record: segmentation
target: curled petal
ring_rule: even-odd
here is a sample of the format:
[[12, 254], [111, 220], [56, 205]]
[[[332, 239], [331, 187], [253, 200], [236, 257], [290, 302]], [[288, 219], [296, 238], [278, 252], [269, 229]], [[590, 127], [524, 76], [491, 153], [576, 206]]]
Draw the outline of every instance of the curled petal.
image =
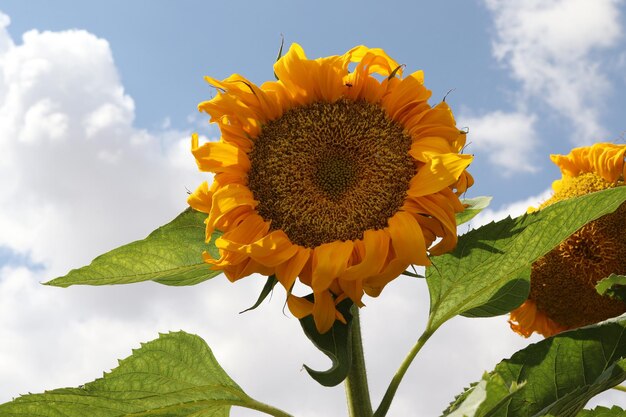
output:
[[608, 182], [615, 182], [619, 179], [624, 178], [625, 169], [624, 159], [626, 152], [626, 146], [607, 143], [597, 143], [589, 147], [574, 148], [568, 155], [551, 155], [551, 160], [560, 168], [562, 173], [571, 177], [575, 177], [582, 173], [594, 173], [598, 175]]
[[348, 263], [351, 257], [354, 246], [353, 241], [347, 241], [343, 242], [334, 242], [320, 245], [313, 250], [313, 264], [312, 287], [315, 292], [320, 292], [328, 289], [334, 279], [338, 277], [348, 267]]
[[443, 154], [437, 154], [429, 152], [423, 154], [428, 160], [426, 163], [411, 180], [409, 186], [408, 195], [412, 197], [418, 197], [436, 193], [456, 183], [463, 172], [469, 166], [473, 159], [472, 155], [465, 155], [453, 153]]
[[289, 293], [287, 299], [287, 304], [290, 311], [296, 318], [301, 319], [313, 313], [313, 303], [302, 297], [295, 296]]
[[212, 193], [209, 189], [208, 184], [205, 180], [192, 194], [190, 194], [187, 200], [188, 204], [193, 208], [198, 211], [203, 212], [208, 214], [210, 212], [212, 203]]
[[218, 173], [224, 172], [244, 175], [250, 168], [250, 161], [246, 153], [236, 146], [222, 142], [208, 142], [191, 150], [196, 160], [197, 164], [200, 170]]
[[512, 330], [525, 337], [529, 337], [533, 332], [537, 332], [545, 337], [549, 337], [566, 330], [566, 328], [557, 324], [543, 313], [537, 309], [536, 303], [533, 300], [529, 299], [519, 307], [511, 312], [509, 323]]
[[311, 249], [298, 246], [297, 249], [297, 253], [287, 261], [284, 262], [276, 267], [276, 276], [279, 282], [284, 286], [286, 290], [290, 291], [298, 275], [299, 275], [311, 256]]

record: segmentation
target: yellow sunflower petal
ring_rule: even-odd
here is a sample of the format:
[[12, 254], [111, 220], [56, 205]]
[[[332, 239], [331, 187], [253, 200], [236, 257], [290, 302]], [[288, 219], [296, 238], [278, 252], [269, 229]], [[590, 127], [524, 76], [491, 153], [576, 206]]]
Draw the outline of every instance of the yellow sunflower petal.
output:
[[550, 337], [568, 329], [557, 324], [543, 313], [537, 309], [536, 303], [532, 300], [528, 299], [519, 307], [511, 312], [509, 323], [512, 330], [525, 337], [529, 337], [532, 333], [536, 332], [546, 337]]
[[225, 233], [215, 241], [217, 247], [225, 249], [228, 245], [235, 244], [248, 244], [256, 241], [267, 234], [269, 227], [268, 222], [264, 221], [262, 217], [256, 214], [249, 214], [242, 222], [232, 229]]
[[201, 171], [208, 171], [217, 173], [224, 172], [236, 173], [237, 174], [247, 172], [250, 168], [250, 161], [246, 153], [239, 148], [230, 144], [221, 142], [209, 142], [191, 150]]
[[205, 181], [191, 194], [189, 196], [187, 200], [188, 204], [193, 208], [198, 211], [203, 212], [208, 214], [210, 212], [212, 203], [212, 192], [209, 191], [208, 183]]
[[465, 155], [452, 153], [444, 154], [437, 154], [429, 152], [422, 153], [429, 159], [426, 163], [411, 180], [408, 195], [414, 197], [418, 197], [436, 193], [456, 182], [466, 168], [469, 166], [473, 159], [472, 155]]
[[394, 120], [401, 121], [412, 116], [415, 109], [419, 115], [423, 112], [423, 106], [430, 97], [432, 93], [423, 86], [423, 82], [424, 76], [422, 71], [418, 71], [405, 78], [391, 90], [383, 99], [383, 104], [389, 116]]
[[270, 267], [274, 267], [286, 262], [298, 253], [298, 247], [290, 242], [287, 236], [281, 229], [270, 233], [259, 240], [252, 243], [245, 249], [251, 258], [264, 265]]
[[589, 147], [574, 148], [568, 155], [551, 155], [551, 159], [561, 170], [563, 174], [574, 177], [581, 173], [590, 172], [598, 175], [607, 181], [614, 182], [624, 175], [625, 164], [624, 159], [626, 152], [626, 145], [617, 145], [609, 143], [597, 143]]
[[299, 275], [309, 259], [311, 255], [311, 249], [297, 246], [297, 253], [287, 261], [277, 266], [276, 267], [276, 276], [279, 282], [289, 291], [293, 286], [298, 275]]
[[[384, 76], [389, 76], [398, 67], [397, 73], [398, 77], [402, 75], [402, 67], [397, 62], [387, 55], [385, 51], [379, 48], [371, 48], [361, 45], [351, 49], [346, 54], [351, 62], [358, 62], [369, 61], [366, 63], [369, 73], [377, 73]], [[368, 56], [371, 57], [368, 61]]]
[[373, 72], [385, 76], [390, 75], [394, 69], [398, 67], [397, 63], [390, 58], [381, 49], [370, 49], [361, 45], [346, 54], [348, 60], [358, 63], [354, 71], [346, 76], [343, 83], [347, 87], [344, 91], [344, 95], [354, 100], [363, 100], [373, 103], [379, 102], [387, 90], [389, 83], [385, 79], [382, 83], [375, 78], [370, 76]]
[[347, 296], [359, 307], [363, 307], [362, 297], [364, 292], [362, 279], [355, 279], [353, 280], [339, 280], [338, 283], [340, 288], [343, 293]]
[[340, 279], [350, 281], [360, 279], [370, 274], [376, 274], [381, 271], [385, 263], [389, 249], [389, 235], [383, 230], [367, 230], [364, 234], [363, 240], [364, 246], [364, 252], [360, 262], [349, 267], [340, 275]]
[[409, 153], [412, 156], [418, 161], [426, 163], [431, 159], [429, 155], [436, 154], [447, 154], [451, 152], [451, 147], [448, 141], [441, 137], [424, 137], [414, 141], [411, 146]]
[[438, 229], [436, 234], [442, 238], [434, 247], [430, 248], [430, 253], [434, 255], [439, 255], [453, 249], [456, 245], [457, 241], [455, 212], [460, 212], [463, 208], [462, 204], [457, 200], [452, 199], [450, 195], [444, 196], [452, 191], [448, 189], [444, 189], [438, 194], [415, 198], [412, 200], [420, 213], [427, 214], [436, 220], [443, 229], [443, 233]]
[[320, 292], [328, 289], [332, 281], [346, 270], [355, 244], [351, 241], [344, 242], [334, 242], [321, 245], [313, 249], [313, 262], [312, 287], [315, 292]]
[[398, 276], [411, 264], [420, 265], [430, 265], [430, 261], [426, 254], [426, 249], [425, 240], [421, 228], [414, 215], [406, 212], [401, 211], [396, 213], [393, 217], [389, 219], [389, 226], [387, 230], [389, 234], [393, 249], [393, 257], [388, 263], [381, 273], [375, 275], [364, 281], [364, 291], [371, 296], [378, 296], [385, 285]]
[[223, 93], [218, 93], [212, 100], [200, 103], [198, 106], [199, 111], [203, 111], [211, 115], [210, 122], [220, 122], [226, 117], [230, 122], [239, 125], [248, 134], [255, 138], [259, 134], [261, 125], [263, 120], [259, 119], [258, 109], [251, 109], [240, 98], [235, 95]]
[[226, 184], [212, 193], [212, 201], [211, 208], [207, 221], [213, 224], [219, 224], [223, 221], [223, 217], [239, 207], [248, 207], [251, 211], [257, 204], [253, 195], [247, 187], [241, 184]]
[[336, 317], [336, 311], [334, 299], [329, 291], [323, 291], [321, 292], [315, 292], [314, 295], [315, 301], [312, 313], [317, 330], [321, 333], [326, 333], [332, 327]]
[[274, 64], [274, 71], [278, 78], [280, 83], [284, 84], [285, 90], [294, 102], [301, 104], [305, 104], [320, 100], [333, 102], [340, 98], [343, 88], [343, 78], [347, 73], [347, 62], [344, 57], [334, 56], [312, 60], [308, 60], [299, 44], [292, 44], [288, 52]]
[[309, 301], [302, 297], [295, 296], [289, 293], [287, 299], [287, 304], [290, 311], [296, 318], [301, 319], [313, 313], [313, 303]]

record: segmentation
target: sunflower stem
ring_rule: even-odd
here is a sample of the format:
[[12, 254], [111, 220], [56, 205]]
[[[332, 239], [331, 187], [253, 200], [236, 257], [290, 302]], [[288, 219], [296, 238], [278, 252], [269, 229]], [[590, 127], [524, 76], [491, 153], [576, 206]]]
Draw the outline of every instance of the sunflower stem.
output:
[[351, 311], [353, 316], [352, 323], [351, 349], [352, 355], [352, 362], [350, 370], [344, 384], [350, 417], [371, 417], [373, 412], [370, 399], [363, 348], [360, 325], [359, 312], [359, 308], [353, 304]]
[[384, 417], [387, 413], [400, 383], [415, 357], [430, 337], [431, 337], [435, 330], [427, 326], [427, 328], [409, 352], [401, 364], [389, 385], [382, 400], [373, 417]]

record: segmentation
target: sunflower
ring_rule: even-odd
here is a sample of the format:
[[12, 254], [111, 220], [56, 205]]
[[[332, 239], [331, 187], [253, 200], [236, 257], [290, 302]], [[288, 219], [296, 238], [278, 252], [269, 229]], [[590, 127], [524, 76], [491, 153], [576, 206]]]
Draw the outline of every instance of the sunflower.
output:
[[[599, 295], [595, 288], [597, 282], [613, 273], [626, 275], [626, 240], [623, 235], [626, 225], [626, 202], [613, 212], [585, 225], [532, 265], [530, 282], [531, 286], [529, 297], [521, 306], [511, 312], [509, 323], [514, 331], [526, 337], [536, 332], [548, 337], [560, 332], [598, 322], [626, 312], [626, 303]], [[538, 208], [540, 209], [559, 201], [593, 192], [624, 185], [626, 170], [624, 162], [626, 146], [607, 143], [598, 143], [588, 147], [575, 148], [567, 155], [552, 155], [551, 159], [561, 170], [562, 178], [553, 183], [554, 194]]]
[[[453, 115], [445, 101], [432, 108], [427, 102], [432, 93], [423, 86], [423, 73], [419, 71], [402, 78], [402, 67], [382, 50], [358, 46], [343, 55], [309, 60], [300, 46], [294, 43], [287, 53], [273, 65], [277, 81], [266, 82], [259, 87], [236, 73], [222, 81], [209, 77], [205, 79], [218, 90], [214, 98], [199, 105], [199, 110], [208, 113], [221, 131], [220, 141], [199, 145], [198, 136], [192, 136], [192, 150], [200, 170], [215, 173], [212, 184], [203, 183], [188, 199], [192, 207], [207, 214], [206, 235], [208, 242], [216, 229], [224, 233], [214, 242], [221, 256], [214, 258], [206, 251], [203, 259], [214, 269], [223, 271], [229, 280], [234, 281], [254, 273], [274, 275], [287, 291], [287, 306], [298, 319], [312, 314], [318, 331], [327, 332], [336, 320], [346, 321], [335, 306], [347, 297], [361, 308], [363, 295], [378, 296], [386, 285], [412, 264], [429, 265], [428, 253], [439, 254], [451, 250], [457, 242], [455, 213], [465, 209], [457, 197], [473, 184], [473, 179], [465, 170], [472, 160], [472, 156], [460, 154], [465, 142], [465, 134], [455, 127]], [[313, 296], [294, 295], [296, 280], [310, 288]]]

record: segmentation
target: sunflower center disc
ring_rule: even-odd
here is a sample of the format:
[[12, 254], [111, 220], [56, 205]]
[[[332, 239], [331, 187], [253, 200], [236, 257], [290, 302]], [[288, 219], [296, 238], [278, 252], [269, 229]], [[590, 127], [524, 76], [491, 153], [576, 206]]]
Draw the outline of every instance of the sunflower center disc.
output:
[[604, 216], [584, 226], [569, 237], [553, 250], [532, 265], [530, 298], [536, 302], [538, 309], [560, 325], [573, 328], [595, 323], [626, 312], [626, 303], [599, 295], [595, 288], [596, 283], [612, 273], [626, 275], [626, 240], [623, 233], [626, 228], [626, 202], [614, 212]]
[[357, 182], [357, 174], [355, 164], [351, 158], [337, 154], [330, 154], [320, 158], [315, 175], [315, 183], [324, 194], [330, 199], [336, 201]]
[[258, 203], [257, 210], [264, 219], [270, 220], [272, 230], [283, 230], [294, 244], [312, 248], [328, 242], [362, 239], [365, 230], [386, 228], [388, 219], [398, 211], [404, 202], [411, 178], [416, 174], [416, 166], [409, 153], [411, 138], [399, 124], [389, 119], [381, 107], [371, 103], [343, 99], [333, 103], [317, 102], [289, 110], [279, 118], [265, 125], [250, 154], [251, 166], [248, 176], [248, 185]]

